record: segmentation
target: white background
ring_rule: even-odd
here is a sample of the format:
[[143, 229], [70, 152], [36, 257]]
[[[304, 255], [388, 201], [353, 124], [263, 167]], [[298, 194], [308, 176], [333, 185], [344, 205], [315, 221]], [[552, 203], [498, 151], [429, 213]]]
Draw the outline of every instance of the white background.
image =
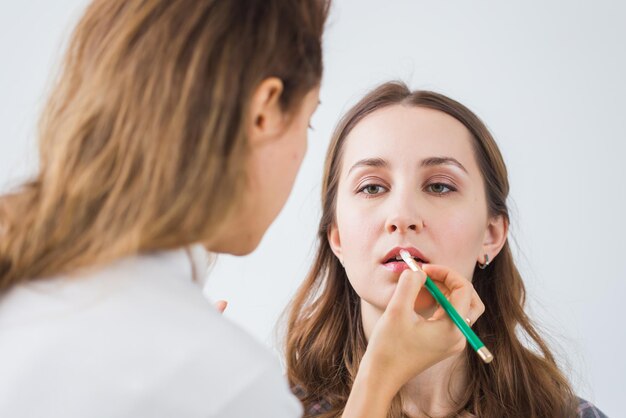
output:
[[[530, 314], [543, 329], [580, 395], [594, 401], [609, 416], [621, 416], [626, 362], [623, 354], [626, 268], [624, 261], [626, 225], [625, 173], [626, 127], [626, 6], [618, 1], [465, 1], [388, 1], [336, 0], [325, 38], [325, 73], [321, 95], [322, 104], [314, 117], [308, 153], [289, 201], [255, 253], [243, 258], [223, 256], [217, 261], [206, 290], [212, 299], [227, 299], [230, 303], [226, 315], [272, 347], [276, 347], [274, 328], [280, 313], [306, 272], [314, 252], [323, 158], [333, 126], [341, 115], [371, 87], [389, 79], [402, 79], [414, 88], [434, 89], [449, 95], [469, 106], [486, 122], [498, 140], [509, 168], [511, 187], [512, 238], [516, 258], [527, 284]], [[15, 185], [36, 169], [36, 121], [64, 45], [86, 1], [82, 0], [0, 1], [0, 191]]]

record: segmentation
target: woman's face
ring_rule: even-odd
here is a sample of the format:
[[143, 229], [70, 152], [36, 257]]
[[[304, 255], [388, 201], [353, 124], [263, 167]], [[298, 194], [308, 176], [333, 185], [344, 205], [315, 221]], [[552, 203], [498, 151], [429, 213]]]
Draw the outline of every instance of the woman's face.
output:
[[[483, 261], [483, 255], [493, 240], [487, 210], [483, 179], [474, 156], [471, 134], [458, 120], [442, 112], [413, 106], [394, 105], [375, 111], [364, 119], [350, 132], [345, 142], [336, 204], [336, 223], [329, 232], [329, 242], [335, 253], [343, 263], [351, 284], [364, 303], [380, 311], [384, 310], [394, 290], [400, 274], [406, 267], [403, 262], [393, 260], [401, 248], [406, 248], [425, 262], [447, 266], [471, 279], [476, 262]], [[434, 309], [434, 301], [424, 289], [416, 301], [416, 311], [426, 314]]]

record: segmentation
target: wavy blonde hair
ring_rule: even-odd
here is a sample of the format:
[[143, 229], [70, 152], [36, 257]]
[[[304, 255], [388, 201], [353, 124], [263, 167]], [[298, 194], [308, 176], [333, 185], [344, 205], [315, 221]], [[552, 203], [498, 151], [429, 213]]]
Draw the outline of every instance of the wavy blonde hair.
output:
[[[343, 148], [347, 136], [363, 118], [375, 111], [392, 105], [417, 106], [441, 111], [460, 121], [472, 133], [474, 154], [484, 179], [488, 211], [491, 216], [502, 215], [508, 223], [509, 217], [506, 201], [509, 191], [506, 166], [494, 139], [480, 119], [465, 106], [443, 95], [427, 91], [410, 91], [403, 83], [389, 82], [375, 89], [348, 111], [335, 130], [326, 158], [322, 194], [322, 214], [318, 231], [318, 248], [314, 263], [289, 307], [285, 347], [288, 378], [301, 395], [308, 416], [339, 417], [343, 411], [367, 344], [362, 325], [359, 298], [349, 282], [344, 270], [328, 244], [328, 231], [335, 221], [335, 208]], [[451, 416], [470, 413], [478, 417], [498, 418], [511, 417], [535, 418], [576, 416], [577, 401], [566, 378], [559, 369], [551, 352], [524, 311], [525, 289], [507, 241], [499, 254], [485, 270], [474, 269], [473, 285], [487, 308], [473, 327], [493, 353], [496, 360], [488, 365], [482, 364], [469, 345], [465, 356], [468, 386], [456, 402], [457, 408]], [[392, 418], [405, 417], [399, 395], [394, 398], [388, 417]], [[537, 350], [530, 349], [521, 342], [518, 332], [527, 337]], [[327, 407], [324, 413], [316, 412], [314, 405], [321, 403]]]
[[280, 104], [291, 113], [299, 106], [305, 93], [319, 84], [322, 73], [321, 37], [329, 6], [326, 0], [95, 0], [90, 4], [72, 35], [62, 69], [40, 122], [39, 137], [40, 168], [37, 176], [16, 190], [0, 197], [0, 293], [21, 281], [63, 273], [81, 267], [95, 265], [138, 252], [172, 248], [208, 239], [237, 203], [245, 183], [245, 168], [248, 149], [244, 132], [249, 101], [256, 87], [267, 77], [279, 77], [285, 85]]

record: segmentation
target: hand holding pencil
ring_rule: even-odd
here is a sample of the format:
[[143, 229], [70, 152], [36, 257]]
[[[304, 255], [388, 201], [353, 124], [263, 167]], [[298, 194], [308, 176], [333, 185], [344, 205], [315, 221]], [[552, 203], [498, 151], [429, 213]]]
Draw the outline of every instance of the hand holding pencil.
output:
[[[455, 354], [461, 353], [467, 345], [467, 340], [455, 323], [451, 321], [443, 310], [436, 311], [433, 317], [426, 319], [414, 311], [415, 299], [426, 283], [427, 276], [423, 270], [413, 271], [406, 269], [400, 276], [395, 290], [385, 310], [369, 336], [367, 349], [362, 359], [353, 387], [358, 387], [357, 393], [370, 397], [368, 404], [375, 405], [385, 411], [394, 396], [405, 383], [430, 367]], [[457, 273], [443, 266], [425, 265], [424, 267], [433, 280], [440, 282], [446, 287], [450, 302], [454, 307], [458, 315], [475, 322], [484, 311], [484, 306], [469, 280]], [[350, 398], [345, 410], [354, 414], [345, 416], [360, 416], [358, 410], [352, 411], [359, 404], [357, 400]]]
[[[493, 356], [481, 340], [473, 331], [469, 326], [477, 320], [472, 320], [470, 312], [472, 310], [476, 311], [477, 307], [470, 304], [467, 316], [461, 316], [450, 301], [445, 297], [436, 285], [432, 281], [428, 274], [424, 282], [426, 287], [441, 307], [433, 314], [433, 319], [441, 318], [446, 313], [463, 334], [473, 348], [485, 363], [489, 363], [493, 360]], [[406, 250], [401, 250], [400, 255], [405, 262], [413, 271], [425, 273], [439, 274], [440, 278], [449, 289], [453, 290], [454, 282], [450, 278], [453, 273], [445, 268], [437, 266], [426, 266], [427, 273], [420, 267]], [[472, 290], [476, 297], [470, 299], [475, 304], [480, 303], [480, 314], [484, 313], [484, 306], [472, 286]]]

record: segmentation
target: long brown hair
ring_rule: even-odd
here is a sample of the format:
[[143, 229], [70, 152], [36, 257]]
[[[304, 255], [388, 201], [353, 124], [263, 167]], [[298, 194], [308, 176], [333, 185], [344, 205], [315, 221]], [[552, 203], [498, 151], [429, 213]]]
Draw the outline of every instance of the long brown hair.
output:
[[72, 36], [62, 68], [40, 122], [39, 137], [40, 165], [38, 175], [15, 191], [0, 197], [0, 293], [19, 281], [54, 275], [84, 266], [99, 264], [137, 252], [178, 247], [210, 238], [220, 222], [238, 202], [246, 177], [244, 173], [248, 149], [244, 131], [250, 99], [256, 87], [267, 77], [278, 77], [284, 82], [280, 105], [292, 115], [308, 91], [320, 83], [322, 72], [321, 39], [329, 2], [322, 0], [95, 0], [90, 4]]
[[[410, 91], [403, 83], [389, 82], [375, 89], [348, 111], [335, 130], [326, 158], [322, 192], [322, 215], [318, 231], [318, 248], [314, 264], [290, 305], [286, 339], [286, 362], [290, 383], [297, 388], [307, 411], [314, 410], [313, 405], [322, 402], [330, 410], [318, 416], [329, 417], [341, 416], [367, 343], [361, 321], [359, 298], [350, 285], [344, 270], [328, 244], [328, 232], [335, 219], [335, 208], [344, 141], [351, 130], [365, 117], [375, 111], [391, 105], [417, 106], [437, 110], [452, 116], [465, 125], [472, 135], [474, 153], [484, 179], [489, 215], [502, 215], [508, 224], [509, 216], [506, 201], [509, 191], [506, 167], [501, 154], [492, 136], [479, 118], [463, 105], [443, 95], [427, 91]], [[452, 416], [462, 413], [470, 413], [480, 417], [515, 417], [534, 418], [576, 416], [576, 403], [570, 385], [558, 367], [552, 354], [524, 311], [525, 289], [507, 241], [499, 254], [485, 270], [474, 269], [473, 284], [487, 309], [473, 327], [497, 359], [486, 367], [469, 347], [466, 352], [468, 386], [460, 398], [455, 400], [458, 408]], [[402, 401], [399, 394], [393, 401], [389, 417], [403, 417]], [[529, 348], [520, 341], [520, 332], [537, 347]]]

